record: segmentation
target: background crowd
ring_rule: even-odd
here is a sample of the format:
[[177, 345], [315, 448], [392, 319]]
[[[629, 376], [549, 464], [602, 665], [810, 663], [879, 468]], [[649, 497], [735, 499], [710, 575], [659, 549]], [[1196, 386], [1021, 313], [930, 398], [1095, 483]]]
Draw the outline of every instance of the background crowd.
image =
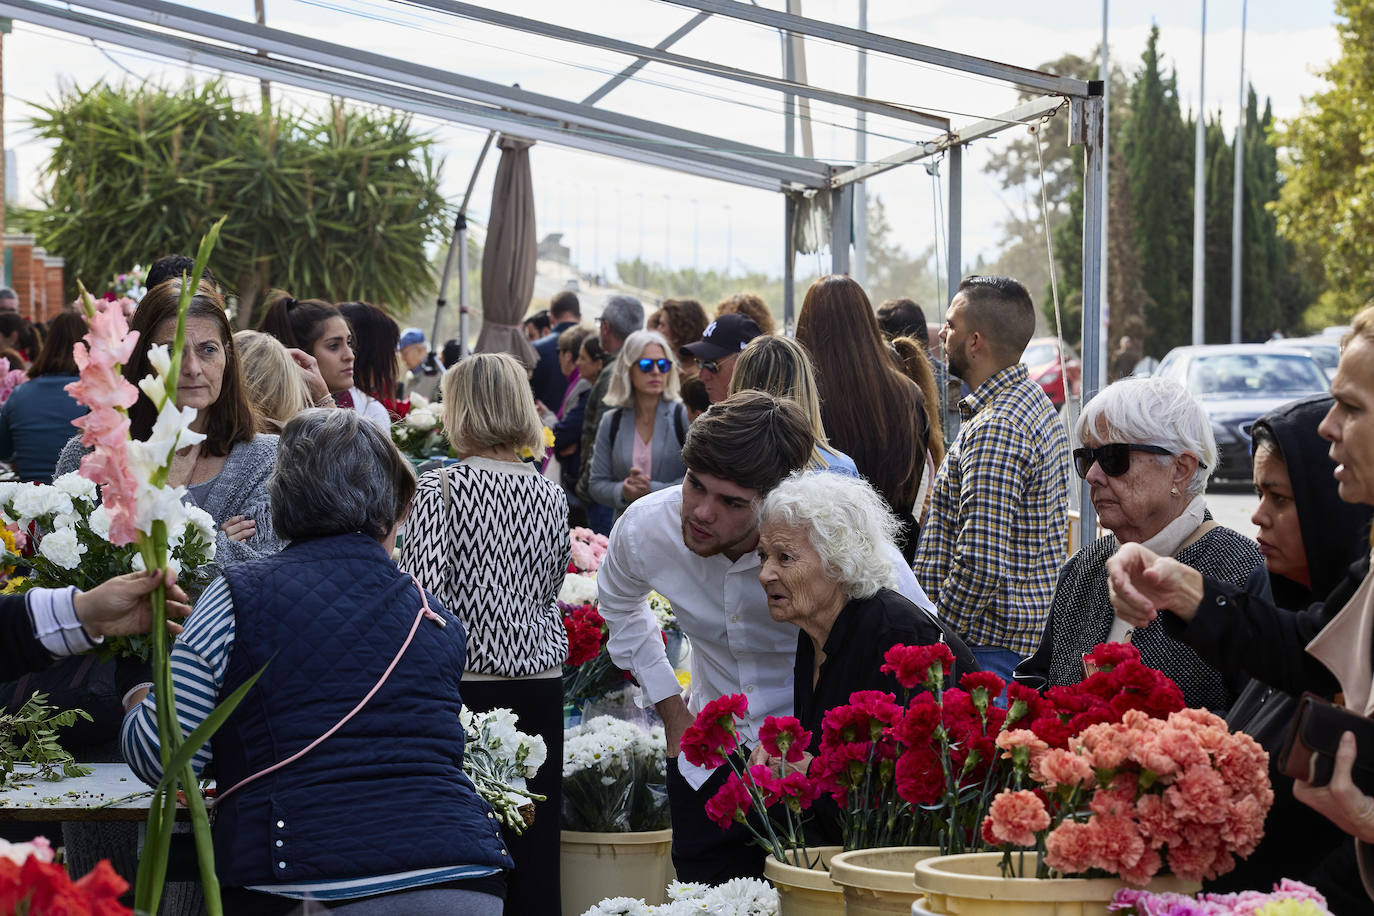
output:
[[[934, 351], [926, 314], [910, 299], [873, 305], [858, 282], [839, 275], [819, 278], [806, 293], [793, 337], [777, 334], [768, 306], [751, 293], [728, 297], [712, 311], [692, 299], [668, 299], [650, 313], [632, 296], [612, 296], [592, 326], [569, 291], [525, 322], [534, 364], [496, 353], [458, 358], [367, 302], [333, 303], [274, 292], [258, 330], [233, 334], [212, 276], [192, 296], [176, 406], [195, 408], [204, 442], [176, 454], [170, 477], [217, 525], [216, 573], [174, 654], [177, 694], [214, 699], [275, 654], [317, 677], [270, 676], [249, 713], [236, 714], [196, 762], [245, 787], [221, 816], [224, 879], [245, 911], [270, 912], [304, 896], [370, 904], [366, 912], [499, 912], [556, 912], [559, 773], [551, 766], [531, 786], [547, 798], [522, 837], [486, 823], [444, 755], [462, 736], [433, 733], [406, 694], [473, 708], [507, 707], [561, 759], [564, 630], [556, 599], [570, 560], [569, 528], [585, 525], [611, 538], [598, 580], [613, 660], [633, 676], [666, 724], [675, 863], [684, 881], [760, 873], [761, 857], [740, 830], [720, 831], [702, 812], [722, 776], [676, 761], [680, 738], [701, 705], [729, 692], [750, 695], [746, 739], [768, 715], [797, 715], [811, 725], [854, 690], [889, 688], [876, 663], [892, 644], [946, 641], [960, 671], [987, 669], [1039, 689], [1081, 681], [1085, 656], [1100, 642], [1129, 642], [1180, 686], [1188, 705], [1225, 713], [1274, 752], [1301, 689], [1368, 704], [1374, 603], [1366, 594], [1374, 434], [1374, 308], [1357, 318], [1330, 396], [1308, 400], [1263, 417], [1254, 427], [1258, 543], [1213, 521], [1204, 496], [1219, 457], [1208, 415], [1184, 388], [1160, 378], [1123, 379], [1093, 398], [1070, 431], [1019, 360], [1036, 324], [1031, 296], [1010, 278], [967, 277], [944, 314]], [[1327, 788], [1281, 782], [1265, 845], [1231, 883], [1258, 882], [1270, 867], [1319, 886], [1338, 912], [1362, 912], [1363, 842], [1374, 842], [1374, 802], [1349, 782], [1350, 751]], [[0, 289], [0, 355], [29, 374], [0, 409], [0, 455], [28, 482], [75, 470], [84, 452], [69, 423], [82, 409], [62, 390], [77, 374], [70, 352], [85, 323], [69, 313], [40, 328], [9, 315]], [[359, 594], [389, 628], [409, 634], [443, 670], [386, 667], [384, 695], [309, 767], [274, 768], [265, 733], [311, 738], [394, 651], [387, 640], [318, 640], [366, 622]], [[140, 338], [124, 374], [141, 379], [153, 345], [171, 343], [184, 258], [158, 261], [130, 321]], [[304, 791], [322, 779], [349, 786], [350, 814], [380, 825], [379, 847], [398, 849], [423, 830], [438, 841], [359, 867], [326, 839], [343, 813]], [[411, 394], [438, 402], [451, 454], [416, 477], [388, 435]], [[116, 674], [124, 706], [123, 753], [146, 780], [159, 775], [152, 700], [127, 670]], [[652, 590], [667, 598], [692, 646], [692, 688], [682, 694], [646, 600]], [[450, 813], [393, 816], [384, 787], [418, 777], [440, 781], [452, 795]], [[1085, 480], [1104, 532], [1068, 556], [1068, 490]], [[145, 398], [129, 411], [134, 437], [150, 436], [154, 419]], [[214, 704], [189, 702], [181, 712], [188, 731]], [[1346, 639], [1317, 635], [1330, 623], [1348, 627]]]

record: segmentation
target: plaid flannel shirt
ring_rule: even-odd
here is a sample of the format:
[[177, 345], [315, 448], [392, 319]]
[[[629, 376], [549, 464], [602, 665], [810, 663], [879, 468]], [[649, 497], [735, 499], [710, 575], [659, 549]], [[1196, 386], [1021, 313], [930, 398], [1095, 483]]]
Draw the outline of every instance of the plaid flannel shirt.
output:
[[964, 423], [936, 478], [932, 505], [915, 563], [917, 578], [970, 646], [1006, 648], [1028, 657], [1037, 646], [1061, 566], [1066, 560], [1069, 448], [1066, 432], [1048, 398], [1020, 364], [999, 371], [958, 404]]

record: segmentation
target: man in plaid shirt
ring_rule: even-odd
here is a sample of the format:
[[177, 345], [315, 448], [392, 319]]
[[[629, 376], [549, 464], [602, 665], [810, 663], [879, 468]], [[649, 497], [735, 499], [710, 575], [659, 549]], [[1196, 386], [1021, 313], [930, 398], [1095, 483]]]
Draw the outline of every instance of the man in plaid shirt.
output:
[[971, 276], [962, 282], [948, 310], [941, 337], [946, 348], [949, 370], [967, 383], [974, 393], [958, 402], [963, 424], [936, 478], [931, 511], [922, 534], [914, 571], [946, 618], [959, 630], [982, 666], [1009, 679], [1016, 665], [1035, 650], [1061, 566], [1066, 561], [1068, 439], [1051, 403], [1018, 360], [1034, 332], [1035, 316], [1031, 298], [1021, 283], [1008, 278]]

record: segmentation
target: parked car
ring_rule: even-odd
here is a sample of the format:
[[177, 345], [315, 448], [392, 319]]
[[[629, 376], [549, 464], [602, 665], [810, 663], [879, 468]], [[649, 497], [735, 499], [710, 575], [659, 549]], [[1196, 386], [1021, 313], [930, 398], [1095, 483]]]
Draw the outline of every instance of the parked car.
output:
[[1308, 354], [1317, 362], [1329, 379], [1334, 377], [1340, 359], [1340, 336], [1321, 335], [1301, 338], [1283, 338], [1265, 341], [1269, 345], [1299, 350]]
[[1298, 398], [1329, 391], [1329, 381], [1319, 364], [1302, 350], [1264, 344], [1229, 344], [1177, 347], [1166, 355], [1155, 374], [1180, 383], [1197, 398], [1209, 415], [1219, 453], [1219, 460], [1213, 476], [1226, 479], [1250, 479], [1252, 474], [1250, 428], [1261, 414]]
[[[1038, 383], [1056, 407], [1062, 406], [1065, 400], [1065, 388], [1060, 366], [1059, 339], [1052, 337], [1032, 338], [1023, 353], [1021, 361], [1027, 368], [1030, 379]], [[1068, 375], [1071, 392], [1076, 395], [1081, 393], [1081, 362], [1072, 348], [1064, 345], [1064, 370]]]

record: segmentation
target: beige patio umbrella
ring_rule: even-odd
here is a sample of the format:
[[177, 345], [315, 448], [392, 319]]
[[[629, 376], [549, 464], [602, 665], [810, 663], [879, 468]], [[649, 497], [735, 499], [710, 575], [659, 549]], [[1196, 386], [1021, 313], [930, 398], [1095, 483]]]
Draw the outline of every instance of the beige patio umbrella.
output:
[[474, 352], [508, 352], [532, 370], [537, 360], [536, 353], [524, 334], [521, 323], [530, 302], [535, 283], [537, 244], [529, 148], [534, 141], [503, 135], [496, 142], [502, 152], [496, 175], [482, 263], [481, 288], [483, 322]]

